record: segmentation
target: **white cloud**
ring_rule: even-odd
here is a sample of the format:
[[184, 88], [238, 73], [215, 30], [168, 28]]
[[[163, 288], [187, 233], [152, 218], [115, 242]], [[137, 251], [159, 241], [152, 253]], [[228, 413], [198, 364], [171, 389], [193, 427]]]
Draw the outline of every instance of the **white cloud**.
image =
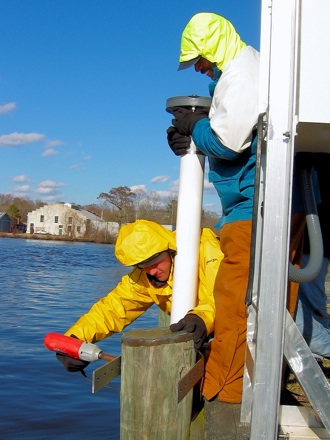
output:
[[18, 175], [20, 176], [16, 176], [11, 180], [16, 183], [21, 183], [28, 182], [31, 180], [24, 175]]
[[14, 190], [15, 193], [19, 192], [20, 193], [25, 193], [30, 191], [31, 189], [30, 185], [19, 185], [15, 187]]
[[40, 187], [36, 189], [35, 192], [39, 194], [51, 194], [49, 193], [53, 194], [54, 192], [54, 188], [50, 187]]
[[171, 185], [170, 190], [176, 192], [178, 192], [179, 186], [179, 179], [176, 180], [171, 183]]
[[65, 144], [62, 141], [58, 140], [47, 140], [46, 143], [47, 148], [51, 148], [59, 146]]
[[5, 105], [0, 105], [0, 115], [8, 113], [16, 109], [16, 103], [14, 102], [10, 102], [12, 103], [3, 104]]
[[40, 182], [38, 187], [34, 192], [43, 196], [43, 200], [48, 201], [52, 201], [56, 199], [58, 199], [57, 200], [63, 196], [59, 188], [65, 186], [65, 183], [55, 182], [51, 180], [45, 180], [41, 182]]
[[154, 193], [156, 193], [161, 199], [165, 199], [173, 197], [175, 197], [174, 193], [171, 191], [154, 191]]
[[40, 182], [38, 187], [34, 192], [37, 194], [41, 195], [43, 200], [49, 202], [63, 198], [63, 194], [61, 192], [59, 188], [60, 188], [66, 185], [63, 183], [55, 182], [51, 180], [46, 180], [41, 182]]
[[42, 197], [42, 200], [46, 202], [56, 202], [64, 197], [64, 195], [63, 194], [57, 193], [58, 194], [50, 195]]
[[9, 146], [16, 146], [34, 143], [37, 142], [43, 141], [45, 136], [43, 134], [35, 133], [19, 133], [15, 132], [8, 135], [4, 135], [0, 136], [0, 145]]
[[156, 176], [151, 179], [150, 182], [155, 183], [162, 183], [167, 182], [170, 178], [170, 177], [165, 175], [163, 176]]
[[147, 192], [147, 190], [146, 185], [142, 185], [142, 184], [140, 185], [135, 185], [130, 187], [131, 191], [134, 192]]
[[58, 153], [58, 151], [57, 151], [52, 148], [50, 148], [46, 149], [41, 155], [44, 157], [47, 157], [57, 155]]
[[50, 188], [62, 187], [66, 185], [63, 183], [58, 183], [51, 180], [45, 180], [41, 182], [40, 181], [39, 187], [52, 187]]

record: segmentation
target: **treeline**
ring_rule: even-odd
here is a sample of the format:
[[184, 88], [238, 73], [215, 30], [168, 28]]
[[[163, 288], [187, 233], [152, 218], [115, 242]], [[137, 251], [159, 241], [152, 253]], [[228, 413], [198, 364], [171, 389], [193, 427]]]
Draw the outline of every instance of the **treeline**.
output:
[[40, 207], [45, 205], [46, 203], [40, 200], [34, 200], [20, 198], [10, 194], [0, 194], [0, 212], [6, 212], [10, 217], [12, 222], [12, 226], [19, 220], [25, 224], [27, 220], [27, 216], [28, 212], [32, 211]]
[[[117, 222], [121, 224], [134, 221], [141, 218], [154, 221], [161, 224], [175, 225], [176, 221], [177, 207], [177, 199], [173, 198], [166, 200], [162, 200], [157, 192], [150, 191], [148, 192], [140, 190], [133, 192], [129, 187], [123, 186], [111, 188], [108, 193], [101, 193], [97, 198], [101, 202], [97, 204], [81, 205], [81, 207], [99, 216], [109, 222]], [[47, 204], [40, 200], [23, 199], [9, 194], [0, 194], [0, 212], [5, 212], [10, 216], [13, 225], [17, 223], [17, 219], [24, 223], [27, 223], [27, 214]], [[202, 210], [202, 227], [208, 227], [214, 230], [214, 225], [219, 221], [219, 215], [215, 212]]]

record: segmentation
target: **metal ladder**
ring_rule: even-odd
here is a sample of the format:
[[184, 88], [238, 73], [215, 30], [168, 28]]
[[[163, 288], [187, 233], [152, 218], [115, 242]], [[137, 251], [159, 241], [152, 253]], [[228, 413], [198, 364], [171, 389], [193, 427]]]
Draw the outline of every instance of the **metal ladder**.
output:
[[280, 397], [282, 377], [282, 365], [284, 356], [295, 374], [310, 402], [312, 408], [304, 408], [299, 414], [307, 426], [319, 426], [330, 433], [330, 386], [291, 317], [286, 309], [286, 293], [287, 289], [292, 172], [297, 134], [297, 101], [299, 97], [299, 56], [301, 13], [302, 3], [308, 0], [262, 0], [261, 37], [260, 109], [264, 108], [262, 102], [268, 102], [267, 112], [260, 115], [258, 126], [258, 144], [256, 187], [257, 203], [255, 203], [254, 241], [252, 245], [252, 274], [249, 287], [251, 298], [248, 316], [246, 361], [245, 365], [241, 421], [250, 424], [250, 440], [273, 440], [279, 438], [291, 438], [279, 432], [281, 426], [295, 424], [292, 408], [280, 407]]

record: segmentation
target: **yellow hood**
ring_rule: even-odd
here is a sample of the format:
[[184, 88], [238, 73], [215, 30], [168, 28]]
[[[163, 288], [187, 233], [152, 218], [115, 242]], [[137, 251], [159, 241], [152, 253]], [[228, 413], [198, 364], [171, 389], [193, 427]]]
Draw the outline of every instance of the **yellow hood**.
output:
[[185, 62], [201, 56], [211, 62], [216, 63], [219, 70], [224, 70], [227, 64], [239, 54], [247, 45], [242, 41], [231, 23], [223, 17], [214, 13], [198, 13], [191, 18], [183, 32], [181, 41], [180, 62]]
[[136, 222], [122, 226], [119, 232], [115, 247], [115, 256], [124, 266], [133, 266], [149, 258], [157, 253], [170, 249], [176, 252], [175, 233], [154, 222], [146, 220], [137, 220]]

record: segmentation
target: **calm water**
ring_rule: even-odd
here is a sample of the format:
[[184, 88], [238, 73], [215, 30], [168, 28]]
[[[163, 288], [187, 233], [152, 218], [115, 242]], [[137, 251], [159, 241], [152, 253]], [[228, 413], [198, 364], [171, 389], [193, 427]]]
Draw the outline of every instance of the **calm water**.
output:
[[[112, 245], [105, 245], [5, 238], [0, 238], [0, 257], [1, 267], [0, 288], [1, 300], [0, 323], [0, 392], [1, 400], [0, 437], [4, 440], [44, 440], [60, 439], [67, 440], [119, 439], [119, 377], [96, 394], [91, 394], [91, 383], [79, 373], [68, 373], [56, 359], [55, 354], [46, 349], [43, 343], [44, 335], [51, 331], [62, 333], [97, 300], [113, 288], [127, 270], [118, 263], [114, 256]], [[126, 330], [157, 326], [158, 312], [154, 306]], [[120, 354], [120, 333], [98, 343], [106, 353]], [[102, 361], [91, 363], [85, 371], [90, 379], [94, 369], [103, 365]]]

